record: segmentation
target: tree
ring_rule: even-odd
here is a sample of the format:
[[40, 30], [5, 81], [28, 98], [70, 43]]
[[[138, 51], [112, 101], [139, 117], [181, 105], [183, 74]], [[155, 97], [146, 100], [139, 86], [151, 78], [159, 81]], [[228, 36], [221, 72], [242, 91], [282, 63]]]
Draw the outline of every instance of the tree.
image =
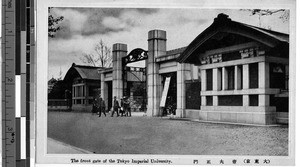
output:
[[264, 16], [269, 16], [277, 13], [281, 13], [280, 14], [279, 18], [284, 22], [289, 20], [289, 14], [290, 16], [289, 10], [283, 9], [270, 10], [268, 9], [248, 9], [244, 10], [244, 9], [242, 10], [251, 12], [251, 15], [258, 15], [259, 17], [259, 25], [261, 28], [261, 17]]
[[97, 67], [95, 66], [102, 67], [110, 67], [112, 66], [112, 62], [111, 49], [107, 46], [106, 45], [103, 41], [104, 40], [100, 40], [96, 45], [94, 49], [95, 53], [94, 54], [90, 53], [90, 54], [85, 53], [84, 52], [83, 57], [80, 58], [83, 63], [91, 65]]
[[56, 37], [55, 36], [55, 33], [59, 30], [60, 30], [61, 27], [58, 25], [64, 18], [65, 17], [61, 16], [56, 17], [51, 14], [51, 9], [54, 7], [49, 7], [48, 10], [49, 15], [48, 18], [48, 36], [52, 38]]
[[67, 90], [71, 90], [71, 89], [67, 87], [67, 86], [64, 82], [63, 80], [57, 80], [57, 81], [53, 83], [53, 87], [49, 93], [48, 95], [48, 99], [65, 99], [65, 91]]

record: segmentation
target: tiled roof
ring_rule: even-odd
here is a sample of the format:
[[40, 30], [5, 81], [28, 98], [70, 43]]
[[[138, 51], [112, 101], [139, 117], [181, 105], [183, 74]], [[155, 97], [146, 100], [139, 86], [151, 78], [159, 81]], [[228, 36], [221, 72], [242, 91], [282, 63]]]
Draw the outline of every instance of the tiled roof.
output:
[[97, 71], [101, 70], [105, 70], [106, 68], [101, 67], [97, 67], [81, 65], [76, 65], [74, 62], [71, 67], [66, 74], [65, 79], [69, 77], [72, 77], [68, 75], [73, 75], [77, 72], [78, 75], [83, 79], [96, 80], [100, 80], [100, 73]]
[[166, 56], [171, 55], [179, 54], [183, 52], [187, 47], [182, 47], [180, 48], [179, 48], [167, 51], [166, 54]]
[[167, 55], [163, 55], [157, 58], [156, 57], [156, 62], [160, 62], [173, 60], [178, 58], [182, 52], [186, 49], [186, 47], [182, 47], [180, 48], [179, 48], [167, 51], [166, 54]]
[[288, 48], [289, 42], [289, 35], [279, 32], [257, 27], [239, 22], [233, 21], [225, 14], [221, 13], [215, 18], [213, 23], [195, 38], [187, 47], [176, 60], [181, 63], [185, 62], [190, 63], [196, 63], [197, 59], [196, 58], [198, 54], [197, 50], [205, 49], [204, 44], [211, 38], [218, 33], [228, 33], [237, 34], [251, 39], [265, 45], [273, 48], [278, 47], [276, 48], [281, 48], [284, 46], [285, 49]]
[[75, 66], [74, 68], [77, 70], [80, 75], [82, 79], [86, 79], [99, 80], [100, 78], [100, 74], [98, 74], [98, 68], [92, 67], [85, 66], [87, 67], [81, 66]]
[[240, 24], [244, 26], [246, 26], [255, 30], [263, 33], [274, 38], [275, 38], [280, 41], [289, 43], [289, 35], [284, 33], [274, 31], [258, 27], [246, 24], [233, 21], [231, 21], [237, 23], [235, 24]]

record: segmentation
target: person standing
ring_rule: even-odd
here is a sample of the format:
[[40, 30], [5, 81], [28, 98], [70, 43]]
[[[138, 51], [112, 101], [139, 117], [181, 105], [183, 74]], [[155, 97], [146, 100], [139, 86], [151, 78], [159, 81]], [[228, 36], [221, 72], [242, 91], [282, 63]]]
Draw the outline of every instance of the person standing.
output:
[[97, 99], [95, 98], [93, 99], [92, 112], [91, 110], [92, 114], [92, 115], [97, 114], [98, 110], [97, 105]]
[[100, 99], [100, 108], [99, 106], [100, 110], [99, 113], [99, 117], [101, 117], [101, 113], [103, 113], [105, 116], [106, 118], [106, 114], [105, 109], [106, 108], [104, 100], [101, 98]]
[[120, 101], [121, 105], [120, 103], [121, 106], [120, 111], [121, 117], [123, 117], [126, 110], [125, 111], [124, 100], [126, 98], [123, 98], [125, 97], [121, 98], [121, 103]]
[[97, 112], [96, 112], [98, 116], [100, 113], [100, 108], [101, 110], [100, 101], [100, 96], [97, 96], [96, 101], [96, 106]]
[[131, 117], [131, 108], [130, 103], [131, 105], [130, 100], [129, 98], [126, 98], [124, 104], [125, 108], [124, 106], [125, 113], [126, 111], [125, 116]]
[[118, 111], [120, 107], [119, 105], [119, 102], [117, 101], [116, 96], [114, 96], [113, 105], [113, 111], [111, 116], [112, 118], [115, 112], [117, 113], [117, 118], [119, 115]]

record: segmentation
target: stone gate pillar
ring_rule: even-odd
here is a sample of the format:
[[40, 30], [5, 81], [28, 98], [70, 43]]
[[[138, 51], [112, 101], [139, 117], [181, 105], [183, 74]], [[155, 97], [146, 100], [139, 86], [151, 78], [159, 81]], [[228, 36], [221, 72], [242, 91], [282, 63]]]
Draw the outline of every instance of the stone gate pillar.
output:
[[105, 82], [105, 75], [104, 71], [99, 71], [101, 77], [101, 81], [100, 85], [101, 83], [101, 89], [100, 87], [101, 92], [101, 96], [104, 101], [106, 105], [106, 110], [109, 109], [108, 106], [108, 100], [112, 100], [110, 99], [108, 99], [108, 87], [106, 83]]
[[166, 54], [166, 31], [160, 30], [152, 30], [148, 32], [148, 50], [147, 69], [147, 96], [148, 100], [147, 111], [147, 116], [160, 116], [161, 114], [159, 105], [162, 94], [162, 88], [161, 77], [159, 74], [159, 65], [155, 63], [155, 58]]
[[122, 76], [123, 72], [122, 61], [122, 57], [125, 57], [127, 54], [127, 46], [126, 44], [116, 43], [117, 44], [113, 44], [113, 48], [112, 50], [113, 56], [112, 54], [113, 62], [113, 97], [116, 96], [120, 104], [120, 100], [123, 96], [123, 80]]
[[[189, 64], [183, 63], [177, 63], [177, 102], [176, 117], [181, 117], [179, 118], [185, 117], [185, 111], [186, 105], [185, 101], [186, 97], [186, 90], [185, 83], [186, 77], [185, 79], [186, 73], [190, 72], [189, 70], [191, 69]], [[191, 76], [190, 80], [192, 78]]]

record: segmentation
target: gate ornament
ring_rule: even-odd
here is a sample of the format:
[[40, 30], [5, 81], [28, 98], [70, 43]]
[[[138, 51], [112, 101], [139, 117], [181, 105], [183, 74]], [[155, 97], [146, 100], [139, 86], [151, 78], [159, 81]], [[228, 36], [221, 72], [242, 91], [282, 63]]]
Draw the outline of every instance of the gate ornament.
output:
[[125, 64], [125, 65], [129, 63], [138, 62], [136, 61], [146, 60], [148, 58], [147, 51], [144, 50], [140, 48], [135, 48], [137, 49], [132, 50], [127, 56], [123, 58], [123, 64]]

